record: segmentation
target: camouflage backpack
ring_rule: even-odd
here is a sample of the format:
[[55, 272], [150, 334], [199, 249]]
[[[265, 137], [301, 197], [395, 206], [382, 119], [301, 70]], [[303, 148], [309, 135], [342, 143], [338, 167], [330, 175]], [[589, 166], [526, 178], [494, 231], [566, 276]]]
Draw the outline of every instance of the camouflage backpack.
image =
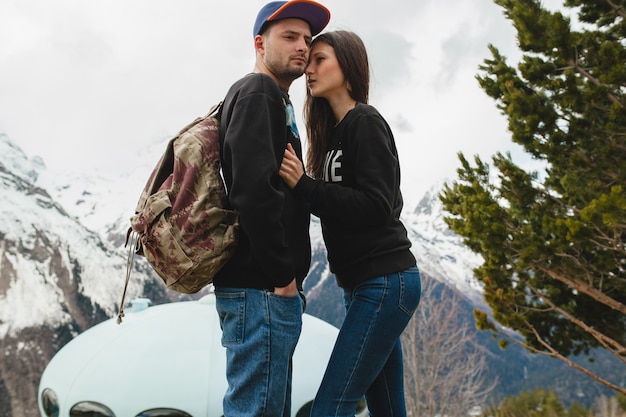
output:
[[124, 300], [130, 275], [134, 253], [144, 256], [169, 289], [186, 294], [195, 293], [211, 283], [216, 273], [231, 258], [236, 246], [236, 231], [238, 227], [238, 214], [228, 208], [225, 187], [222, 179], [219, 152], [219, 126], [221, 111], [221, 103], [212, 108], [206, 116], [198, 118], [181, 130], [168, 144], [165, 152], [152, 172], [140, 197], [127, 234], [126, 244], [130, 246], [125, 286], [118, 316], [118, 323], [122, 321]]

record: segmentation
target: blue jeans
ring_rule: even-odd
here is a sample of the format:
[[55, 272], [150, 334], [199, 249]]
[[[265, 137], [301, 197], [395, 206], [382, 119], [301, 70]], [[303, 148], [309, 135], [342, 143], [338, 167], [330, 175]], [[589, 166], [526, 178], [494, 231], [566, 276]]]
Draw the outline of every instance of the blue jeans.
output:
[[406, 409], [404, 396], [402, 347], [400, 337], [419, 303], [421, 295], [421, 281], [417, 265], [401, 272], [378, 277], [366, 281], [351, 290], [343, 291], [347, 313], [339, 333], [324, 376], [313, 404], [311, 413], [311, 417], [343, 417], [354, 416], [358, 401], [365, 395], [370, 415], [377, 417], [406, 417]]
[[262, 416], [273, 417], [290, 417], [291, 410], [292, 357], [301, 332], [303, 307], [301, 296], [287, 297], [279, 296], [269, 291], [245, 288], [229, 288], [219, 287], [215, 289], [216, 305], [222, 331], [222, 344], [226, 349], [226, 369], [228, 388], [223, 401], [224, 417]]

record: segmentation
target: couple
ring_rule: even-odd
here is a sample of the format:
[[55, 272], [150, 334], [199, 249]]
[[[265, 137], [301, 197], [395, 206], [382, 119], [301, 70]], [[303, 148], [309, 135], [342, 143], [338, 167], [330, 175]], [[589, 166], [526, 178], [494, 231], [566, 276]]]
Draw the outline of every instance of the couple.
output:
[[[214, 279], [216, 305], [223, 333], [222, 344], [226, 347], [228, 388], [223, 403], [225, 417], [242, 416], [290, 417], [291, 409], [292, 356], [300, 335], [304, 303], [301, 286], [310, 266], [309, 214], [320, 217], [331, 270], [345, 294], [346, 316], [312, 408], [311, 416], [353, 416], [359, 400], [365, 395], [372, 416], [405, 416], [401, 334], [420, 301], [420, 277], [404, 226], [399, 219], [402, 203], [398, 157], [391, 130], [380, 114], [368, 104], [369, 66], [365, 48], [359, 36], [347, 31], [326, 32], [314, 38], [327, 26], [331, 13], [322, 5], [310, 0], [271, 1], [259, 11], [253, 30], [256, 61], [253, 72], [234, 83], [225, 97], [220, 130], [222, 165], [230, 205], [240, 213], [239, 245], [235, 254]], [[306, 162], [308, 175], [304, 172], [301, 143], [288, 93], [291, 83], [306, 73], [308, 90], [305, 106], [306, 128], [310, 144]]]

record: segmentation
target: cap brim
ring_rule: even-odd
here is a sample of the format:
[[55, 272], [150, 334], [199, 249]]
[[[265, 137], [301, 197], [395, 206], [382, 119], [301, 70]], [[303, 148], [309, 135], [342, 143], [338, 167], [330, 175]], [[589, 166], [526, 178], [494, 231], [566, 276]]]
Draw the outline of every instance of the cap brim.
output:
[[312, 36], [319, 34], [327, 25], [330, 19], [330, 11], [324, 6], [316, 2], [308, 0], [292, 0], [287, 2], [273, 13], [266, 21], [272, 21], [289, 18], [298, 18], [306, 21], [310, 24]]

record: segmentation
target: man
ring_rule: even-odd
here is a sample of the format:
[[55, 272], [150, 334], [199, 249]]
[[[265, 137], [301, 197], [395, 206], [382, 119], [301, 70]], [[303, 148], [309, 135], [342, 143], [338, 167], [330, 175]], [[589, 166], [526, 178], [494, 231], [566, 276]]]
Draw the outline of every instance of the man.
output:
[[214, 279], [217, 309], [223, 333], [222, 340], [227, 356], [226, 369], [228, 388], [223, 401], [224, 417], [245, 416], [289, 417], [291, 413], [292, 356], [299, 338], [302, 324], [303, 301], [300, 295], [303, 281], [310, 267], [309, 212], [279, 177], [278, 172], [286, 146], [289, 142], [302, 160], [301, 144], [288, 91], [292, 82], [303, 74], [307, 64], [311, 39], [328, 24], [330, 13], [324, 6], [309, 0], [293, 0], [267, 3], [259, 12], [253, 29], [256, 58], [254, 71], [233, 84], [224, 100], [220, 129], [222, 167], [230, 205], [239, 212], [240, 226], [237, 251]]

